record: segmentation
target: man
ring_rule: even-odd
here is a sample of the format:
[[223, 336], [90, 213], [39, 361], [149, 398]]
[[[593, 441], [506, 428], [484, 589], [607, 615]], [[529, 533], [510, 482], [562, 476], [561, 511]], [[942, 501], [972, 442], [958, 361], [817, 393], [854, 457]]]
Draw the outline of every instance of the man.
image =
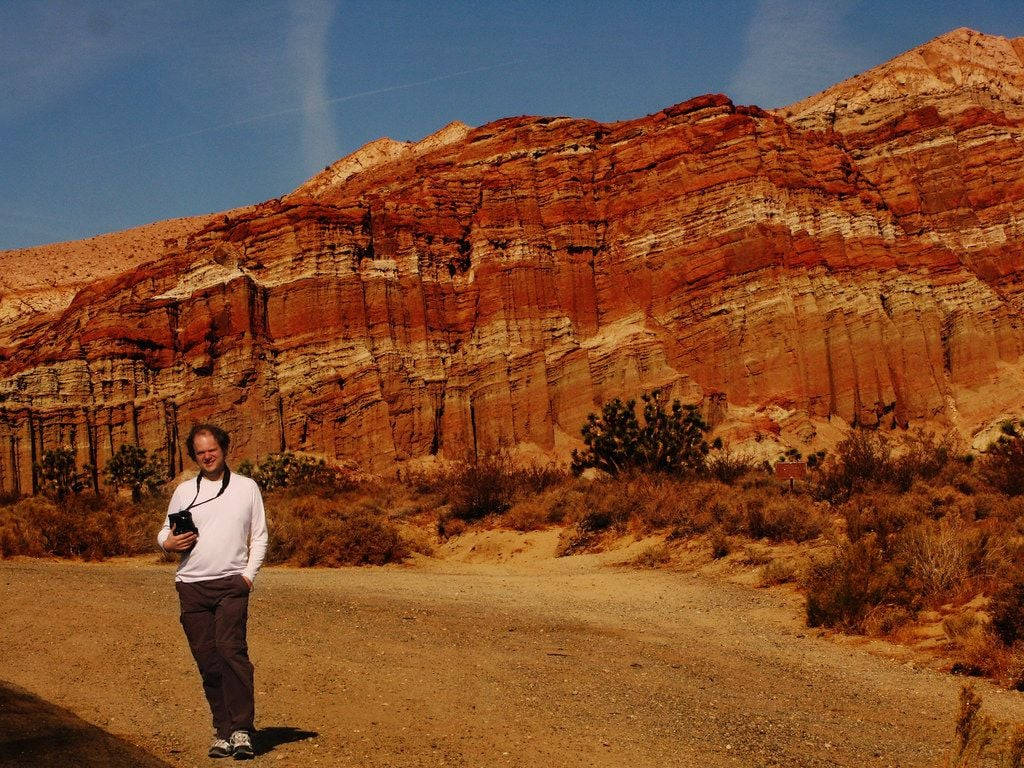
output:
[[[156, 540], [164, 551], [182, 554], [175, 579], [181, 607], [181, 623], [201, 675], [204, 691], [212, 713], [215, 734], [208, 756], [253, 759], [254, 695], [253, 668], [247, 654], [246, 627], [249, 594], [265, 554], [268, 538], [263, 504], [258, 485], [248, 477], [232, 474], [225, 463], [231, 437], [222, 429], [209, 423], [192, 427], [187, 442], [188, 455], [199, 465], [200, 476], [179, 484], [170, 501], [167, 518]], [[170, 514], [189, 509], [197, 532], [172, 532]]]

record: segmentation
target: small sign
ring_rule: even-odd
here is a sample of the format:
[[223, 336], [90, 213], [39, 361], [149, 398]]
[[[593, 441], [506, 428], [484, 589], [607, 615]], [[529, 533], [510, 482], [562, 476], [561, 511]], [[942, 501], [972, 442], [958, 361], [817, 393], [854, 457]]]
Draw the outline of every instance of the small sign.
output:
[[806, 462], [800, 461], [798, 462], [778, 462], [775, 466], [775, 473], [777, 478], [793, 480], [796, 479], [805, 479], [807, 475], [807, 466]]

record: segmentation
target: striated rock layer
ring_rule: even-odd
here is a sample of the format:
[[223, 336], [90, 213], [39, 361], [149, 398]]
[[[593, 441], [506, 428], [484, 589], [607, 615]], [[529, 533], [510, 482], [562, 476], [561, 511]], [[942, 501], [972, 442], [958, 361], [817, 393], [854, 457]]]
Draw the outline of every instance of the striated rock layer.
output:
[[[185, 462], [181, 438], [195, 420], [215, 419], [230, 428], [244, 457], [290, 448], [380, 469], [400, 460], [435, 455], [456, 459], [509, 446], [563, 455], [587, 415], [607, 399], [667, 386], [739, 436], [778, 435], [797, 446], [815, 446], [835, 424], [905, 426], [917, 422], [945, 424], [967, 435], [1021, 404], [1024, 339], [1021, 316], [1024, 218], [1024, 43], [959, 30], [776, 114], [732, 104], [725, 96], [703, 96], [641, 119], [612, 124], [564, 118], [519, 117], [472, 128], [456, 123], [416, 144], [379, 140], [335, 164], [286, 197], [225, 215], [176, 222], [173, 234], [158, 238], [160, 225], [106, 237], [117, 256], [92, 266], [92, 283], [30, 274], [36, 249], [0, 254], [0, 487], [28, 491], [33, 487], [32, 463], [49, 446], [75, 445], [81, 461], [100, 465], [122, 441], [160, 450], [174, 472]], [[81, 262], [84, 243], [46, 247]]]

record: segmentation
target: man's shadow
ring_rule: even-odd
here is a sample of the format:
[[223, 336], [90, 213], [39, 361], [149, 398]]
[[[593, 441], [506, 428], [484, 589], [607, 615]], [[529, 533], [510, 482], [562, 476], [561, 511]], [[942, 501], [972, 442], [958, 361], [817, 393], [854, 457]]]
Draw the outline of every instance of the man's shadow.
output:
[[258, 756], [270, 752], [279, 745], [301, 741], [318, 737], [318, 732], [302, 730], [294, 727], [269, 727], [257, 729], [254, 734], [253, 741], [254, 750]]

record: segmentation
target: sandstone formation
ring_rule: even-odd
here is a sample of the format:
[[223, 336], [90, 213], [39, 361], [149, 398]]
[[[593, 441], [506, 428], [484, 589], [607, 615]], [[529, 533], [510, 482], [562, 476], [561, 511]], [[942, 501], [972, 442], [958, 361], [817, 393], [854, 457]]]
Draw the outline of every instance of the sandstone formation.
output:
[[[196, 419], [217, 419], [233, 430], [244, 457], [289, 448], [382, 470], [396, 461], [433, 455], [457, 459], [504, 447], [565, 455], [587, 414], [609, 398], [661, 387], [704, 407], [727, 436], [780, 438], [799, 447], [815, 447], [848, 424], [891, 428], [926, 422], [956, 429], [966, 436], [1021, 404], [1024, 338], [1021, 316], [1024, 225], [1024, 42], [958, 30], [799, 104], [771, 113], [709, 94], [643, 118], [611, 124], [569, 118], [517, 117], [474, 128], [455, 123], [416, 144], [379, 139], [280, 199], [200, 220], [182, 220], [176, 233], [159, 238], [160, 225], [107, 236], [117, 255], [91, 265], [88, 278], [27, 268], [45, 249], [0, 253], [0, 488], [32, 490], [32, 463], [49, 446], [75, 445], [81, 461], [99, 465], [124, 441], [159, 450], [175, 472], [185, 463], [181, 436]], [[46, 247], [66, 261], [88, 259], [85, 241]]]

